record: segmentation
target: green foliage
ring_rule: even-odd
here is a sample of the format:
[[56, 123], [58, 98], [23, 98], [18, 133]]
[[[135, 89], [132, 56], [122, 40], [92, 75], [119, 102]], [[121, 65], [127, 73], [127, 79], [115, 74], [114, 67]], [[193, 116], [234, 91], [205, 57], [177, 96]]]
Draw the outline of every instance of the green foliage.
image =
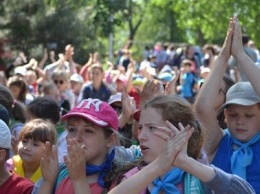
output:
[[260, 32], [260, 27], [256, 25], [260, 19], [260, 15], [258, 9], [260, 2], [257, 0], [250, 1], [246, 0], [220, 0], [216, 1], [200, 0], [185, 0], [181, 1], [177, 0], [152, 0], [152, 3], [163, 8], [171, 4], [171, 8], [178, 16], [176, 20], [178, 27], [186, 31], [190, 36], [189, 40], [193, 40], [193, 43], [200, 44], [204, 44], [205, 42], [209, 42], [221, 44], [225, 36], [228, 24], [228, 20], [234, 13], [237, 14], [243, 26], [244, 31], [249, 34], [252, 38], [258, 42], [260, 38], [255, 35]]
[[0, 37], [7, 37], [10, 43], [12, 50], [17, 50], [32, 51], [31, 56], [34, 56], [34, 50], [40, 46], [45, 47], [51, 43], [56, 43], [56, 52], [63, 52], [66, 44], [71, 43], [75, 48], [75, 60], [80, 63], [85, 63], [89, 52], [99, 51], [103, 55], [107, 55], [108, 45], [108, 36], [112, 31], [114, 35], [115, 50], [121, 49], [129, 39], [133, 44], [132, 50], [135, 52], [136, 56], [140, 56], [145, 45], [152, 46], [156, 42], [178, 43], [187, 42], [202, 45], [205, 43], [211, 43], [222, 44], [226, 33], [229, 19], [234, 13], [238, 15], [245, 33], [249, 34], [258, 46], [260, 45], [260, 37], [256, 35], [260, 34], [260, 26], [256, 24], [260, 23], [260, 14], [259, 10], [260, 4], [260, 0], [220, 0], [216, 1], [202, 0], [96, 0], [25, 0], [21, 1], [15, 0], [2, 0], [0, 6]]

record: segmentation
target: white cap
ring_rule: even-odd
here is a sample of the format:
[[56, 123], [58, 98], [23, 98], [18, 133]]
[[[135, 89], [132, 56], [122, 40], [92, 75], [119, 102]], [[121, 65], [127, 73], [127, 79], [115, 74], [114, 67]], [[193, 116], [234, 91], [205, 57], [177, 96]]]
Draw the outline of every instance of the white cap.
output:
[[0, 148], [12, 149], [11, 148], [11, 133], [9, 128], [6, 124], [5, 122], [0, 119]]
[[109, 106], [110, 105], [114, 103], [115, 102], [121, 102], [122, 93], [116, 93], [118, 94], [111, 95], [109, 100], [108, 101]]
[[83, 77], [80, 75], [76, 73], [75, 73], [71, 75], [70, 80], [71, 81], [79, 82], [80, 83], [84, 83]]
[[22, 66], [19, 66], [14, 69], [14, 73], [15, 75], [19, 74], [23, 76], [25, 76], [27, 72], [26, 68]]

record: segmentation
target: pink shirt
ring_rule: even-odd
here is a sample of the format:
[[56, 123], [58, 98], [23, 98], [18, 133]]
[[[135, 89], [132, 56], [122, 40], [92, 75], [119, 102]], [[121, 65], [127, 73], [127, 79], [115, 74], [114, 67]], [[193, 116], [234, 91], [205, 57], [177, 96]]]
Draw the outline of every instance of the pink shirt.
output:
[[[140, 171], [140, 169], [136, 167], [132, 169], [123, 175], [123, 177], [127, 179], [134, 175], [135, 174], [139, 171]], [[180, 194], [184, 194], [184, 192], [183, 185], [184, 187], [183, 182], [181, 182], [177, 185], [176, 186], [178, 189], [180, 193]], [[144, 190], [139, 194], [146, 194], [146, 190]]]
[[[56, 191], [55, 194], [65, 194], [63, 193], [70, 194], [74, 194], [74, 191], [73, 186], [71, 181], [68, 177], [61, 181], [61, 182], [57, 188], [56, 187]], [[91, 193], [100, 194], [102, 193], [103, 189], [98, 183], [90, 183], [92, 184], [88, 184], [90, 185]]]

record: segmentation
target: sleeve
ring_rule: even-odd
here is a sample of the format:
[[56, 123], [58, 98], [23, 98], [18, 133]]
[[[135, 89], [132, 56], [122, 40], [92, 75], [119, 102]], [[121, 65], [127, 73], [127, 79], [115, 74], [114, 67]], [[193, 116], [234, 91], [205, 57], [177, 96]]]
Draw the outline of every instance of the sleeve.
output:
[[26, 184], [22, 190], [22, 193], [21, 190], [19, 191], [23, 194], [31, 194], [33, 189], [33, 184], [28, 184], [27, 186]]
[[255, 192], [251, 185], [245, 180], [241, 178], [236, 175], [227, 173], [220, 169], [212, 165], [210, 166], [213, 167], [216, 172], [216, 174], [214, 178], [210, 181], [206, 183], [204, 182], [203, 184], [205, 188], [205, 190], [209, 190], [212, 192], [204, 192], [207, 193], [213, 193], [234, 194], [240, 193], [255, 194]]
[[35, 183], [32, 191], [31, 194], [37, 194], [40, 187], [43, 181], [42, 177], [40, 180]]
[[133, 145], [129, 148], [126, 148], [122, 146], [119, 146], [115, 147], [115, 160], [119, 162], [124, 161], [132, 161], [140, 157], [141, 157], [141, 151], [139, 146]]
[[10, 77], [11, 77], [11, 72], [14, 68], [15, 66], [13, 64], [9, 64], [6, 68], [5, 71], [5, 75], [7, 79]]

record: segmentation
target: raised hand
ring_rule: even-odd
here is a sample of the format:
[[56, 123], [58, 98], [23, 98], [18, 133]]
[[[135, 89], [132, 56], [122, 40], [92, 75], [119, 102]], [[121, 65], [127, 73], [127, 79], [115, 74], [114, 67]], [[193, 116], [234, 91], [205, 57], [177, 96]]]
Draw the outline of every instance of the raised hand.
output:
[[74, 54], [74, 47], [72, 45], [68, 44], [65, 48], [65, 59], [67, 60], [71, 59]]
[[170, 95], [176, 94], [176, 83], [180, 76], [180, 72], [178, 68], [178, 67], [175, 66], [173, 69], [175, 73], [174, 72], [175, 76], [174, 79], [172, 79], [169, 83], [168, 81], [165, 87], [165, 91], [164, 94], [172, 94]]
[[242, 41], [242, 34], [241, 27], [239, 21], [237, 17], [234, 17], [233, 20], [233, 37], [232, 42], [231, 53], [235, 58], [242, 54], [243, 52], [244, 54], [244, 51]]
[[160, 130], [156, 131], [155, 135], [165, 140], [167, 142], [166, 143], [160, 154], [156, 159], [155, 161], [160, 165], [161, 165], [162, 174], [168, 171], [171, 167], [176, 166], [175, 164], [176, 162], [175, 161], [181, 150], [186, 150], [187, 152], [187, 143], [194, 129], [189, 126], [189, 125], [184, 128], [182, 124], [181, 123], [177, 124], [179, 125], [179, 129], [178, 129], [172, 124], [168, 121], [166, 121], [167, 127], [159, 127]]
[[75, 138], [71, 139], [68, 139], [67, 142], [67, 147], [68, 155], [64, 157], [64, 160], [67, 167], [69, 176], [72, 181], [72, 182], [86, 179], [86, 174], [85, 170], [86, 166], [85, 150], [85, 145], [80, 145]]
[[44, 181], [47, 182], [53, 186], [56, 180], [58, 173], [58, 158], [57, 149], [55, 145], [51, 145], [50, 142], [47, 141], [43, 150], [43, 155], [41, 159], [40, 164], [42, 175]]
[[124, 117], [130, 118], [130, 116], [134, 113], [135, 109], [132, 98], [129, 97], [126, 91], [126, 89], [124, 86], [123, 88], [121, 100], [122, 104], [122, 113]]
[[231, 55], [232, 44], [232, 41], [234, 29], [234, 19], [232, 18], [230, 18], [229, 26], [225, 40], [225, 41], [222, 47], [220, 54], [227, 62]]
[[141, 103], [145, 103], [148, 100], [157, 95], [162, 94], [164, 90], [163, 87], [163, 86], [159, 81], [155, 80], [150, 80], [146, 82], [142, 91], [140, 94], [141, 99]]

